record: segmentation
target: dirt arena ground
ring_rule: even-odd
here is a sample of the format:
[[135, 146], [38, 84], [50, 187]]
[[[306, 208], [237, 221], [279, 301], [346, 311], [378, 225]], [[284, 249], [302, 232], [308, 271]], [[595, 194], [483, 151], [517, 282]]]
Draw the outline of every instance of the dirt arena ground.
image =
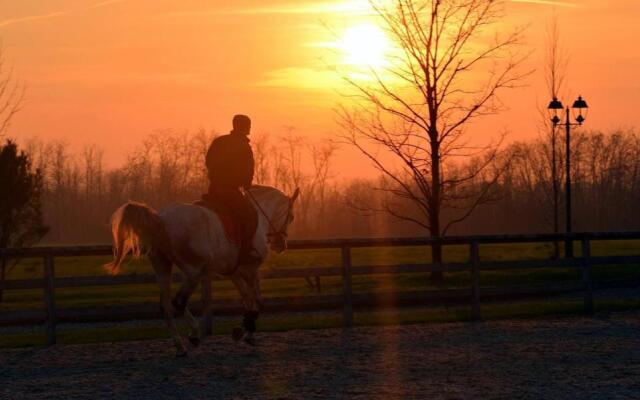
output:
[[171, 342], [166, 340], [59, 346], [48, 349], [15, 349], [0, 351], [0, 399], [7, 399], [240, 399], [394, 399], [640, 399], [640, 312], [626, 312], [592, 319], [578, 318], [486, 322], [477, 324], [464, 323], [353, 328], [350, 332], [337, 329], [260, 334], [257, 348], [233, 344], [230, 338], [219, 336], [208, 339], [186, 359], [175, 359]]

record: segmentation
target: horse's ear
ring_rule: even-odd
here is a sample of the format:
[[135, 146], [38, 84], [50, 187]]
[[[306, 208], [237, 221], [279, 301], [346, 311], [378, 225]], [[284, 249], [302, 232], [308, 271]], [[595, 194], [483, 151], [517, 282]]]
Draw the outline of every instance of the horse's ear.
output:
[[290, 202], [293, 204], [296, 200], [298, 197], [300, 192], [299, 188], [296, 188], [293, 194], [290, 199]]

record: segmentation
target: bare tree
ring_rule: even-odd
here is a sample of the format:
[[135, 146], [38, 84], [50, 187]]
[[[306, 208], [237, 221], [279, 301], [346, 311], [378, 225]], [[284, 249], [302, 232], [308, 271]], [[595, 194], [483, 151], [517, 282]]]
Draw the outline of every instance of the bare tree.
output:
[[[379, 209], [401, 219], [411, 221], [428, 230], [434, 239], [445, 235], [450, 226], [465, 219], [480, 205], [487, 201], [497, 176], [490, 177], [488, 182], [473, 193], [466, 190], [460, 193], [455, 189], [483, 175], [497, 159], [500, 140], [481, 146], [471, 144], [467, 137], [469, 125], [477, 118], [498, 112], [502, 108], [497, 95], [503, 90], [517, 86], [531, 72], [521, 72], [519, 66], [527, 56], [519, 51], [522, 40], [522, 29], [518, 28], [504, 35], [490, 32], [490, 28], [502, 17], [502, 0], [397, 0], [390, 3], [371, 0], [372, 6], [398, 51], [389, 56], [389, 64], [385, 68], [368, 70], [368, 80], [360, 80], [345, 74], [345, 79], [355, 91], [355, 107], [340, 109], [340, 120], [347, 133], [345, 138], [366, 156], [393, 184], [383, 189], [392, 193], [399, 199], [416, 204], [417, 213], [410, 215], [388, 202]], [[463, 173], [451, 174], [454, 160], [474, 156], [482, 160]], [[432, 246], [433, 262], [442, 262], [441, 246]], [[453, 213], [446, 225], [441, 220], [441, 213], [445, 208]], [[431, 278], [442, 279], [442, 274], [434, 274]]]
[[[558, 16], [554, 15], [547, 29], [546, 36], [546, 47], [545, 66], [544, 70], [546, 87], [550, 99], [558, 98], [564, 87], [565, 80], [568, 63], [568, 55], [566, 51], [563, 47], [560, 38], [560, 32], [557, 17]], [[543, 132], [548, 135], [549, 149], [548, 156], [550, 162], [551, 178], [551, 190], [553, 210], [553, 229], [554, 233], [559, 233], [559, 182], [557, 164], [558, 144], [556, 127], [548, 118], [546, 112], [546, 102], [540, 110]], [[559, 258], [559, 250], [557, 241], [554, 245], [554, 256]]]
[[[104, 186], [104, 175], [103, 150], [94, 144], [92, 145], [85, 145], [82, 150], [80, 162], [81, 166], [81, 181], [84, 192], [80, 199], [81, 206], [77, 212], [82, 219], [95, 220], [107, 219], [103, 194]], [[91, 224], [80, 224], [85, 237], [91, 236], [98, 227]]]
[[0, 45], [0, 138], [6, 135], [7, 130], [13, 117], [19, 112], [24, 101], [25, 95], [25, 89], [23, 85], [15, 81], [12, 70], [7, 71], [6, 64], [4, 57], [4, 52]]
[[271, 177], [269, 168], [272, 161], [272, 155], [270, 151], [271, 144], [269, 135], [265, 134], [255, 134], [251, 140], [255, 161], [255, 168], [254, 179], [257, 184], [267, 184]]
[[[303, 154], [305, 139], [301, 136], [294, 134], [295, 127], [286, 127], [287, 133], [280, 137], [278, 147], [273, 146], [271, 150], [275, 152], [274, 179], [274, 185], [282, 189], [287, 193], [292, 193], [297, 188], [303, 187], [308, 179], [303, 169], [303, 162], [304, 154]], [[302, 201], [304, 194], [300, 200]]]
[[313, 198], [316, 217], [313, 219], [320, 221], [326, 209], [326, 204], [327, 186], [331, 178], [331, 167], [333, 159], [339, 146], [333, 141], [324, 141], [309, 145], [309, 151], [313, 167], [313, 173], [309, 185], [305, 190], [308, 191], [308, 196]]

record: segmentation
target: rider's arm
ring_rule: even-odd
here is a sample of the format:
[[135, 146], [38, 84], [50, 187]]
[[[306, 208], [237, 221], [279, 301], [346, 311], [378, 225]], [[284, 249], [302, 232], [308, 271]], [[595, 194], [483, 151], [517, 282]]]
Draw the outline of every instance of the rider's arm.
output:
[[246, 163], [246, 170], [244, 176], [243, 188], [248, 188], [252, 185], [253, 181], [255, 164], [253, 153], [250, 145], [247, 146]]

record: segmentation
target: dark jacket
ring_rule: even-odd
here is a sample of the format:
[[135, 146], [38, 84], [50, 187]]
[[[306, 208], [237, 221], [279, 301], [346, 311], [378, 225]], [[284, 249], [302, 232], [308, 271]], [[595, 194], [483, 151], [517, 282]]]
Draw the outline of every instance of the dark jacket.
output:
[[252, 150], [247, 136], [231, 132], [232, 133], [218, 137], [211, 144], [207, 153], [206, 160], [206, 164], [210, 180], [212, 185], [231, 186], [236, 188], [241, 187], [248, 188], [252, 184], [254, 172], [254, 159]]

